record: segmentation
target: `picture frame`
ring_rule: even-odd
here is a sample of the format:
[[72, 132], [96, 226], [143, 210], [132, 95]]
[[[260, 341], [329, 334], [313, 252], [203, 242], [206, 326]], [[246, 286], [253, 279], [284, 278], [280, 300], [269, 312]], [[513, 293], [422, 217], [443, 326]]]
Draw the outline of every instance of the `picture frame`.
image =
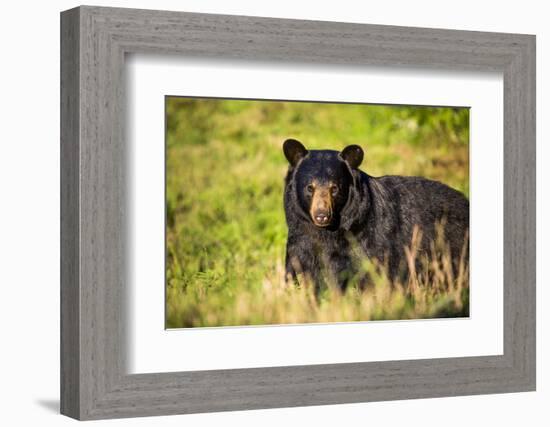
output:
[[[264, 18], [82, 6], [61, 13], [61, 413], [81, 420], [240, 410], [525, 391], [536, 390], [535, 236], [535, 36], [526, 35]], [[504, 258], [503, 355], [489, 356], [275, 367], [145, 374], [126, 374], [125, 290], [128, 273], [125, 189], [127, 184], [124, 114], [124, 60], [127, 53], [171, 54], [197, 57], [255, 59], [350, 66], [371, 65], [503, 72], [504, 83]]]

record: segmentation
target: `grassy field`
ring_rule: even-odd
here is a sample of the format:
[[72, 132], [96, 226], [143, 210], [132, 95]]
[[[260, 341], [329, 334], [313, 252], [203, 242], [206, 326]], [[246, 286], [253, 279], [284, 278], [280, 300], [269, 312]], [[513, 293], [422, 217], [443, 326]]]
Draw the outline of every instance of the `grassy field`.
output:
[[[468, 109], [220, 100], [205, 100], [168, 97], [167, 102], [167, 178], [166, 258], [167, 313], [166, 324], [167, 328], [421, 318], [468, 315], [468, 271], [464, 270], [454, 278], [445, 256], [430, 261], [431, 274], [412, 278], [410, 283], [392, 284], [382, 275], [376, 275], [375, 285], [363, 291], [352, 286], [345, 294], [327, 288], [317, 299], [309, 286], [296, 287], [284, 279], [284, 258], [287, 233], [282, 202], [283, 180], [288, 166], [281, 149], [282, 141], [290, 137], [300, 140], [310, 149], [340, 149], [350, 144], [360, 144], [366, 152], [361, 169], [373, 176], [393, 174], [419, 175], [444, 182], [469, 196]], [[375, 273], [374, 267], [365, 262], [365, 268]], [[411, 246], [414, 257], [414, 241]]]

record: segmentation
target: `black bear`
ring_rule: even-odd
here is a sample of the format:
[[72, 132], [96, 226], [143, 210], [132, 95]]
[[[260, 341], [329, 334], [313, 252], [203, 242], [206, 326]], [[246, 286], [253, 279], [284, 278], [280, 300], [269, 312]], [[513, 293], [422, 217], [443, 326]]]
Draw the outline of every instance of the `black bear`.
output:
[[408, 274], [405, 249], [411, 246], [415, 225], [421, 232], [418, 254], [427, 254], [431, 244], [436, 238], [436, 224], [444, 219], [444, 237], [448, 243], [454, 265], [467, 249], [469, 221], [469, 202], [461, 193], [441, 183], [419, 177], [389, 176], [373, 177], [358, 169], [364, 157], [363, 149], [356, 145], [350, 145], [340, 152], [329, 150], [307, 150], [298, 140], [288, 139], [283, 143], [283, 152], [290, 165], [285, 180], [284, 205], [288, 231], [286, 254], [286, 275], [296, 280], [299, 273], [306, 275], [314, 284], [317, 291], [326, 283], [326, 277], [332, 277], [341, 289], [345, 289], [350, 278], [360, 274], [354, 258], [357, 246], [370, 259], [386, 266], [386, 271], [392, 280], [406, 278]]

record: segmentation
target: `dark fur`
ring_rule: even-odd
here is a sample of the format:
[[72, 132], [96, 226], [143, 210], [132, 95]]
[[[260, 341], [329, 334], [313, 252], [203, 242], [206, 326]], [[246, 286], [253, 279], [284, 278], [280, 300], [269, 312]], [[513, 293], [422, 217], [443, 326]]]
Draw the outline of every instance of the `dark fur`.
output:
[[[295, 279], [298, 273], [303, 273], [312, 279], [318, 291], [323, 284], [326, 272], [336, 279], [341, 289], [345, 289], [349, 278], [358, 274], [352, 253], [352, 242], [356, 242], [368, 257], [387, 265], [390, 277], [404, 279], [407, 275], [404, 247], [410, 245], [415, 224], [422, 230], [421, 254], [427, 254], [436, 234], [435, 225], [441, 218], [446, 218], [445, 237], [449, 243], [453, 260], [456, 266], [462, 252], [469, 225], [469, 202], [461, 193], [441, 183], [418, 177], [389, 176], [373, 177], [357, 169], [363, 157], [361, 147], [354, 146], [354, 151], [351, 156], [346, 151], [318, 150], [308, 151], [296, 141], [285, 144], [285, 154], [290, 163], [285, 182], [284, 204], [288, 230], [286, 261], [286, 273]], [[329, 179], [339, 183], [341, 190], [338, 195], [341, 200], [335, 200], [333, 221], [329, 227], [318, 227], [313, 223], [308, 211], [308, 201], [303, 188], [312, 178], [323, 180]]]

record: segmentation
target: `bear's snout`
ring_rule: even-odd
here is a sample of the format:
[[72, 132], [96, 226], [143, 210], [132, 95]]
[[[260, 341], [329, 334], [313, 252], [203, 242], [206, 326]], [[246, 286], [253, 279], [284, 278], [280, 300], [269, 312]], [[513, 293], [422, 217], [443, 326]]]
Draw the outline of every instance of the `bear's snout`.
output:
[[315, 225], [322, 227], [330, 225], [332, 218], [332, 199], [330, 193], [327, 189], [323, 188], [317, 188], [313, 195], [311, 207], [310, 212], [311, 217]]

